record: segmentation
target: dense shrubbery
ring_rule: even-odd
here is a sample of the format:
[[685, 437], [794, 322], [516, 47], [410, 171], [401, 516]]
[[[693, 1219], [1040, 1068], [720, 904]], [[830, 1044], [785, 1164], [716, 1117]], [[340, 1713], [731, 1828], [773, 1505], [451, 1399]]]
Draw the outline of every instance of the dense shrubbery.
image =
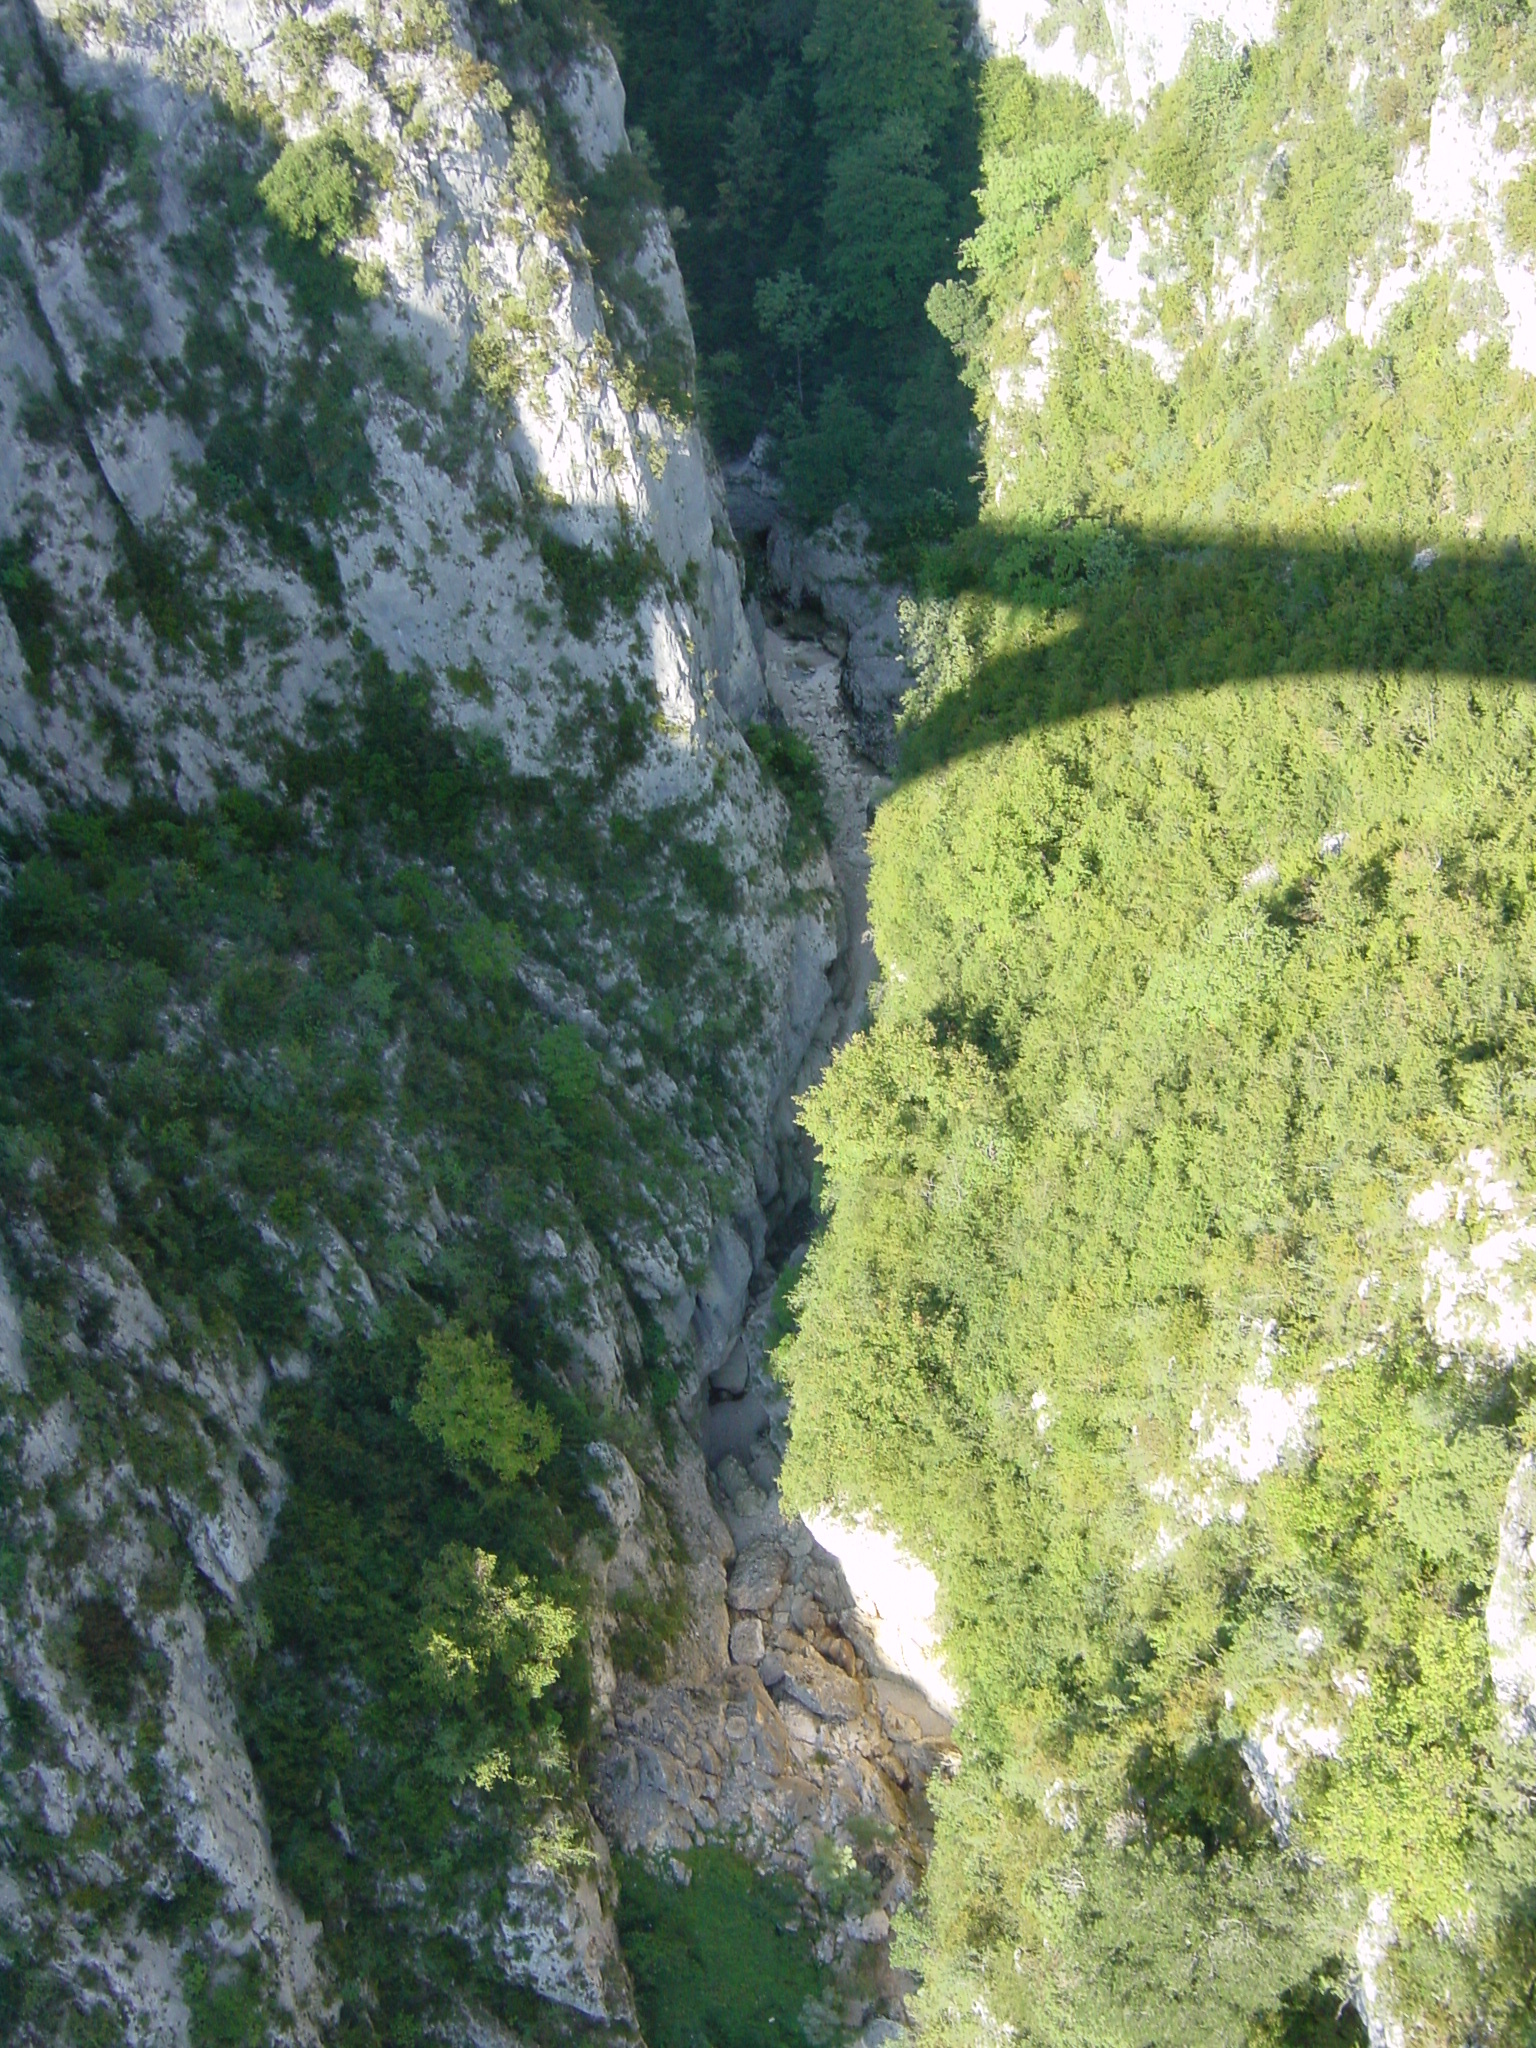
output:
[[923, 317], [926, 292], [971, 216], [976, 177], [971, 59], [963, 53], [967, 25], [960, 9], [943, 0], [797, 0], [765, 9], [723, 0], [619, 0], [610, 10], [620, 34], [631, 114], [655, 151], [667, 198], [684, 216], [675, 233], [700, 351], [702, 392], [711, 428], [725, 452], [740, 452], [769, 424], [795, 507], [813, 521], [856, 498], [885, 536], [952, 525], [974, 501], [965, 403], [942, 341]]
[[[1536, 581], [1531, 573], [1531, 396], [1498, 338], [1466, 352], [1448, 275], [1430, 270], [1372, 347], [1302, 338], [1341, 306], [1350, 264], [1393, 215], [1393, 172], [1435, 93], [1447, 16], [1401, 31], [1401, 69], [1345, 87], [1359, 10], [1305, 4], [1247, 54], [1204, 32], [1141, 128], [1105, 119], [1087, 95], [998, 62], [980, 80], [980, 223], [928, 303], [976, 392], [991, 486], [982, 524], [923, 558], [905, 622], [919, 685], [904, 715], [903, 781], [875, 825], [871, 915], [885, 972], [875, 1024], [841, 1054], [805, 1112], [825, 1163], [828, 1218], [794, 1296], [797, 1326], [778, 1351], [795, 1397], [789, 1494], [884, 1511], [940, 1572], [949, 1652], [966, 1690], [964, 1770], [945, 1792], [924, 1907], [904, 1936], [936, 2039], [1219, 2044], [1336, 2039], [1372, 1900], [1389, 1902], [1377, 1989], [1430, 2042], [1528, 2039], [1536, 1853], [1528, 1764], [1493, 1693], [1484, 1617], [1509, 1475], [1535, 1435], [1530, 1361], [1446, 1355], [1424, 1324], [1428, 1231], [1408, 1218], [1410, 1197], [1487, 1146], [1525, 1204], [1536, 1199], [1536, 776]], [[1121, 340], [1091, 280], [1098, 237], [1122, 247], [1133, 202], [1169, 220], [1158, 305], [1164, 369]], [[1269, 304], [1262, 319], [1208, 326], [1208, 293], [1255, 191]], [[1463, 29], [1473, 81], [1533, 59], [1525, 13]], [[1244, 1468], [1241, 1389], [1296, 1418], [1277, 1469]], [[1038, 406], [1019, 394], [1034, 335], [1050, 367]], [[1265, 1733], [1295, 1775], [1261, 1804]]]
[[[929, 2022], [977, 1997], [1031, 2041], [1149, 2040], [1229, 2042], [1313, 1980], [1344, 1983], [1368, 1896], [1391, 1892], [1404, 1945], [1395, 1962], [1398, 1998], [1512, 2025], [1527, 1982], [1525, 1889], [1536, 1879], [1536, 1838], [1490, 1684], [1483, 1616], [1504, 1489], [1530, 1429], [1529, 1368], [1445, 1370], [1421, 1323], [1423, 1237], [1405, 1222], [1406, 1201], [1482, 1141], [1523, 1188], [1536, 1187], [1529, 1071], [1536, 1058], [1536, 943], [1529, 924], [1536, 703], [1519, 688], [1341, 676], [1105, 707], [909, 781], [877, 821], [872, 917], [887, 978], [878, 1025], [840, 1057], [806, 1112], [825, 1165], [831, 1224], [809, 1255], [785, 1359], [796, 1411], [787, 1483], [795, 1499], [881, 1506], [940, 1567], [950, 1654], [968, 1690], [965, 1773], [944, 1799], [923, 1947]], [[1316, 1389], [1315, 1455], [1255, 1488], [1193, 1458], [1192, 1411], [1217, 1419], [1271, 1354], [1275, 1387]], [[1343, 1730], [1337, 1768], [1301, 1764], [1289, 1845], [1279, 1845], [1253, 1799], [1239, 1745], [1281, 1703]], [[1472, 1909], [1478, 1933], [1445, 1947], [1434, 1924]], [[1348, 1708], [1331, 1680], [1341, 1670], [1367, 1680], [1370, 1699]]]
[[828, 2013], [817, 2011], [818, 1995], [827, 1990], [827, 1974], [816, 1967], [799, 1935], [804, 1905], [787, 1882], [759, 1877], [744, 1859], [721, 1847], [705, 1847], [686, 1857], [689, 1881], [685, 1888], [636, 1859], [620, 1859], [619, 1923], [646, 2040], [654, 2048], [754, 2048], [783, 2041], [790, 2048], [814, 2048], [837, 2030]]
[[787, 873], [796, 874], [807, 859], [831, 842], [831, 826], [826, 807], [825, 787], [813, 749], [801, 736], [785, 726], [754, 724], [745, 734], [759, 765], [783, 795], [789, 812], [783, 857]]

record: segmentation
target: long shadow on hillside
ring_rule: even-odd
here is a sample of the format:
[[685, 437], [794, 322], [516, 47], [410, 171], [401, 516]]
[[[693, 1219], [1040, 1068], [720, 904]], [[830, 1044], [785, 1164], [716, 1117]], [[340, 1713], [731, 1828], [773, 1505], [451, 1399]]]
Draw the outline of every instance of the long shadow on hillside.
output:
[[945, 604], [922, 608], [917, 633], [919, 688], [909, 700], [902, 752], [903, 772], [918, 773], [1038, 727], [1107, 706], [1233, 682], [1292, 674], [1417, 672], [1455, 677], [1536, 680], [1536, 559], [1518, 548], [1416, 554], [1412, 546], [1266, 541], [1183, 532], [1028, 529], [977, 528], [932, 563], [928, 587]]

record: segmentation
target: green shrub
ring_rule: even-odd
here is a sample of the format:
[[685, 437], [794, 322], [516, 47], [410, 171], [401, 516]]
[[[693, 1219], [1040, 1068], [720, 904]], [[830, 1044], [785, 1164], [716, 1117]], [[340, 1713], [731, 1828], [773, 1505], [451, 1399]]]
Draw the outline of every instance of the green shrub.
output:
[[686, 1579], [679, 1573], [659, 1599], [638, 1586], [620, 1593], [613, 1602], [615, 1624], [609, 1642], [610, 1655], [616, 1671], [632, 1674], [650, 1683], [659, 1683], [666, 1677], [669, 1647], [686, 1628], [689, 1617], [689, 1593]]
[[270, 216], [297, 241], [315, 243], [323, 255], [334, 255], [357, 231], [361, 214], [362, 178], [360, 163], [345, 136], [331, 129], [306, 140], [287, 144], [256, 189]]
[[55, 637], [61, 615], [52, 586], [32, 567], [36, 541], [25, 534], [0, 542], [0, 597], [20, 643], [32, 689], [42, 692], [48, 688], [55, 656]]
[[620, 1882], [618, 1922], [646, 2040], [654, 2048], [696, 2048], [705, 2041], [717, 2048], [756, 2048], [783, 2040], [795, 2048], [809, 2048], [802, 2020], [805, 2008], [827, 1990], [828, 1977], [814, 1959], [802, 1901], [787, 1881], [760, 1876], [745, 1857], [727, 1848], [710, 1846], [685, 1854], [689, 1881], [685, 1887], [637, 1858], [616, 1858]]
[[622, 533], [607, 550], [572, 542], [547, 527], [538, 534], [540, 560], [557, 591], [569, 630], [576, 638], [591, 641], [609, 608], [626, 618], [633, 618], [647, 592], [662, 582], [664, 575], [653, 541], [638, 544]]
[[813, 748], [789, 727], [755, 723], [744, 734], [761, 768], [783, 795], [790, 812], [783, 850], [784, 865], [790, 874], [795, 874], [808, 858], [831, 844], [832, 834], [826, 807], [824, 782]]
[[79, 1603], [75, 1611], [75, 1638], [78, 1661], [86, 1691], [99, 1713], [116, 1719], [125, 1715], [132, 1701], [135, 1684], [142, 1668], [142, 1654], [135, 1632], [119, 1606], [112, 1600], [95, 1596]]
[[573, 1619], [566, 1611], [531, 1599], [528, 1582], [518, 1575], [510, 1586], [497, 1582], [497, 1560], [493, 1555], [450, 1543], [422, 1579], [422, 1626], [415, 1642], [429, 1687], [442, 1696], [461, 1704], [474, 1703], [494, 1671], [517, 1691], [534, 1699], [556, 1682], [556, 1661], [572, 1641]]
[[470, 1472], [481, 1466], [507, 1486], [537, 1471], [558, 1449], [558, 1432], [543, 1408], [529, 1408], [512, 1387], [508, 1368], [489, 1335], [471, 1335], [454, 1324], [421, 1341], [425, 1360], [411, 1417], [421, 1431], [438, 1442], [454, 1466]]

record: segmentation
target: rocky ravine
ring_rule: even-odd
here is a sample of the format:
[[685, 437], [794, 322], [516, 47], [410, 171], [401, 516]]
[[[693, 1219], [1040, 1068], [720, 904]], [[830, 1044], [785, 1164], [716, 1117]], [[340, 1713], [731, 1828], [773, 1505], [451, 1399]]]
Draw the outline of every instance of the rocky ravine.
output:
[[[0, 11], [0, 548], [0, 809], [8, 826], [35, 829], [60, 805], [151, 797], [194, 809], [231, 782], [261, 790], [317, 712], [345, 714], [376, 667], [429, 679], [435, 717], [499, 745], [526, 776], [587, 773], [602, 747], [602, 704], [644, 707], [635, 757], [581, 801], [727, 852], [735, 907], [695, 919], [688, 1002], [707, 1005], [706, 966], [734, 946], [765, 996], [706, 1137], [699, 1074], [653, 1071], [608, 994], [629, 975], [644, 986], [638, 934], [568, 919], [560, 949], [518, 959], [519, 985], [547, 1020], [582, 1033], [614, 1105], [668, 1106], [689, 1174], [602, 1244], [558, 1189], [520, 1251], [569, 1344], [568, 1381], [623, 1440], [593, 1446], [591, 1489], [611, 1532], [576, 1558], [593, 1580], [591, 1659], [604, 1727], [598, 1817], [616, 1843], [663, 1855], [713, 1832], [861, 1907], [852, 1919], [826, 1908], [822, 1944], [862, 1986], [832, 2031], [900, 2010], [883, 1936], [921, 1869], [922, 1783], [946, 1752], [947, 1722], [889, 1661], [834, 1558], [778, 1513], [773, 1484], [785, 1412], [761, 1359], [776, 1271], [792, 1253], [810, 1183], [791, 1101], [860, 1010], [872, 965], [863, 931], [862, 832], [876, 781], [851, 744], [837, 653], [748, 622], [720, 482], [684, 405], [693, 349], [664, 218], [643, 195], [626, 205], [620, 256], [594, 266], [566, 192], [626, 159], [622, 85], [606, 52], [449, 7], [305, 10], [198, 0], [151, 10], [97, 4], [58, 15], [9, 0]], [[281, 1882], [230, 1672], [267, 1626], [253, 1594], [290, 1486], [264, 1418], [273, 1385], [307, 1380], [315, 1359], [196, 1339], [122, 1248], [107, 1181], [94, 1252], [62, 1248], [39, 1199], [9, 1210], [0, 1297], [0, 1449], [10, 1505], [0, 1610], [0, 1917], [45, 2037], [91, 2012], [134, 2043], [189, 2041], [196, 2000], [247, 1985], [273, 2038], [323, 2039], [340, 1995], [323, 1941]], [[550, 1824], [578, 1856], [527, 1846], [504, 1867], [494, 1911], [438, 1872], [379, 1870], [376, 1894], [404, 1956], [445, 1939], [579, 2030], [635, 2032], [603, 1836], [574, 1794]], [[445, 1201], [386, 1109], [369, 1139], [385, 1209], [365, 1233], [318, 1213], [253, 1224], [300, 1289], [315, 1340], [372, 1329], [386, 1304], [475, 1237], [481, 1220]], [[780, 864], [784, 812], [740, 736], [771, 704], [817, 747], [836, 816], [832, 857], [790, 878]], [[287, 258], [233, 202], [276, 149], [353, 182], [324, 223], [299, 204]], [[625, 1595], [666, 1598], [684, 1578], [686, 1619], [659, 1686], [615, 1673], [608, 1649]], [[644, 1313], [664, 1332], [685, 1378], [671, 1457], [630, 1390]], [[108, 1714], [80, 1682], [76, 1641], [89, 1626], [148, 1671], [154, 1711]], [[585, 574], [631, 583], [632, 601], [577, 611]], [[149, 1026], [173, 1053], [201, 1023], [167, 1011]], [[453, 2038], [503, 2038], [461, 1997]], [[353, 1854], [338, 1782], [330, 1827]]]
[[[776, 1485], [789, 1414], [764, 1358], [778, 1272], [796, 1264], [797, 1246], [766, 1242], [765, 1221], [754, 1230], [722, 1232], [693, 1326], [699, 1362], [696, 1408], [707, 1495], [688, 1443], [669, 1482], [693, 1551], [694, 1620], [686, 1650], [661, 1688], [615, 1684], [597, 1812], [609, 1839], [627, 1850], [666, 1855], [723, 1833], [820, 1890], [837, 1892], [838, 1851], [869, 1879], [861, 1911], [828, 1915], [817, 1952], [858, 1977], [848, 2010], [886, 2024], [900, 2015], [903, 1984], [885, 1959], [892, 1915], [921, 1881], [927, 1825], [924, 1786], [950, 1756], [951, 1695], [938, 1660], [902, 1657], [903, 1603], [924, 1598], [919, 1567], [915, 1585], [868, 1571], [867, 1548], [829, 1513], [812, 1529], [781, 1512]], [[817, 1079], [833, 1046], [860, 1023], [875, 963], [865, 919], [868, 813], [883, 780], [857, 749], [858, 723], [844, 693], [848, 629], [830, 616], [820, 639], [807, 637], [808, 616], [792, 612], [774, 627], [759, 621], [766, 687], [777, 713], [813, 745], [823, 774], [833, 832], [829, 857], [842, 909], [842, 942], [828, 1005], [794, 1086], [780, 1102], [780, 1127], [791, 1142], [794, 1097]]]

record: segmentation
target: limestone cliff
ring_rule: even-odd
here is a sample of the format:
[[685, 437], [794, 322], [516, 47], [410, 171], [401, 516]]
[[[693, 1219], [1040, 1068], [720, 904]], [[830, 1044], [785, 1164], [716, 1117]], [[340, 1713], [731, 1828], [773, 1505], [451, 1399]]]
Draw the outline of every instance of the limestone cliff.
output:
[[[360, 974], [321, 995], [324, 914], [258, 971], [291, 990], [317, 975], [307, 1053], [243, 1041], [225, 968], [301, 875], [192, 924], [133, 1001], [135, 1046], [84, 1054], [93, 1077], [61, 1109], [111, 1126], [84, 1210], [61, 1205], [77, 1133], [26, 1100], [13, 1032], [0, 1343], [6, 1544], [0, 1590], [0, 2007], [18, 2039], [106, 2038], [318, 2040], [403, 1998], [437, 2039], [507, 2040], [506, 2026], [635, 2033], [605, 1847], [555, 1730], [502, 1813], [505, 1756], [446, 1770], [452, 1819], [429, 1864], [358, 1813], [350, 1772], [392, 1736], [379, 1687], [325, 1638], [298, 1649], [268, 1559], [311, 1497], [286, 1462], [272, 1403], [316, 1427], [343, 1357], [445, 1316], [497, 1245], [525, 1326], [574, 1459], [552, 1543], [588, 1599], [586, 1657], [598, 1719], [615, 1731], [613, 1638], [631, 1612], [671, 1613], [667, 1677], [771, 1724], [779, 1711], [727, 1650], [723, 1530], [693, 1437], [662, 1417], [673, 1393], [694, 1429], [780, 1224], [805, 1195], [804, 1160], [781, 1106], [820, 1026], [839, 937], [833, 874], [821, 857], [785, 866], [785, 807], [741, 736], [769, 708], [718, 480], [692, 412], [692, 342], [666, 221], [626, 135], [617, 67], [581, 24], [552, 7], [191, 5], [44, 7], [8, 0], [0, 20], [0, 796], [15, 888], [75, 857], [66, 812], [144, 851], [145, 905], [197, 868], [167, 851], [205, 816], [216, 862], [258, 822], [323, 866], [357, 817], [371, 820], [334, 914], [377, 883], [429, 906], [425, 923], [360, 928]], [[252, 1124], [177, 1108], [188, 1085], [298, 1088], [331, 1057], [350, 1061], [364, 1094], [293, 1136], [259, 1187], [238, 1155]], [[557, 1135], [498, 1197], [495, 1130], [479, 1167], [449, 1160], [477, 1007], [515, 1028], [502, 1115]], [[251, 1715], [313, 1655], [331, 1731], [312, 1819], [273, 1838], [268, 1799], [319, 1762], [251, 1750]], [[417, 1115], [411, 1072], [433, 1049], [394, 989], [436, 934], [453, 934], [436, 968], [450, 1092]], [[865, 1687], [858, 1697], [883, 1769], [786, 1821], [899, 1803], [905, 1774]], [[194, 1307], [146, 1219], [195, 1206], [185, 1287], [225, 1269], [224, 1307]], [[354, 1903], [306, 1912], [291, 1882], [306, 1828]], [[258, 1268], [292, 1304], [292, 1342], [273, 1344], [246, 1284]], [[160, 1181], [157, 1146], [180, 1112], [202, 1148]], [[8, 992], [22, 1037], [37, 1002], [12, 954]], [[358, 758], [372, 781], [328, 783], [313, 764]], [[323, 1615], [335, 1588], [287, 1541]], [[482, 805], [448, 861], [460, 787]], [[145, 1089], [122, 1124], [117, 1090], [131, 1067]], [[400, 1394], [376, 1409], [380, 1429], [410, 1428]], [[109, 982], [138, 941], [100, 953]]]

